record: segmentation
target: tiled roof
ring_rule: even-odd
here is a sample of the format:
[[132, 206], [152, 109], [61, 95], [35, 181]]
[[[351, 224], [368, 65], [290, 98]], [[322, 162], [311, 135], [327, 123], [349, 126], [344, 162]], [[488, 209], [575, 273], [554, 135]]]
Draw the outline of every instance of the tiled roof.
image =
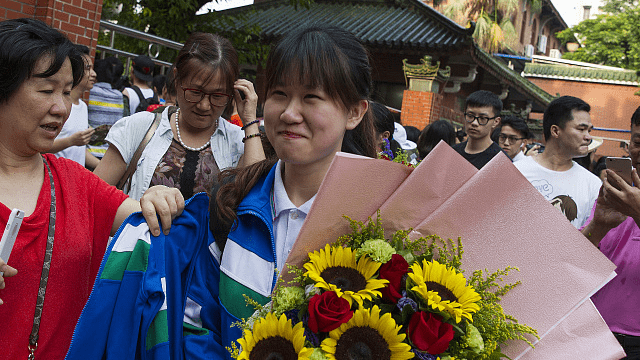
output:
[[[220, 13], [230, 15], [241, 14], [238, 26], [258, 24], [262, 30], [261, 35], [264, 41], [272, 41], [282, 36], [294, 27], [316, 22], [323, 22], [339, 26], [353, 33], [370, 48], [380, 48], [403, 52], [416, 51], [423, 55], [433, 50], [442, 53], [466, 49], [480, 66], [544, 107], [552, 100], [552, 96], [510, 69], [504, 64], [478, 48], [472, 41], [473, 27], [467, 28], [462, 27], [419, 0], [356, 0], [348, 2], [341, 0], [315, 0], [309, 9], [301, 7], [295, 8], [286, 0], [266, 0], [253, 5], [226, 10]], [[200, 16], [217, 16], [217, 12]]]
[[533, 63], [527, 63], [522, 73], [523, 77], [534, 77], [580, 81], [627, 85], [636, 86], [640, 84], [640, 79], [635, 71], [622, 70], [618, 71], [614, 70], [595, 69], [591, 69], [573, 66], [556, 65]]
[[545, 107], [553, 100], [553, 96], [549, 94], [545, 91], [508, 67], [501, 61], [490, 55], [475, 45], [472, 51], [478, 64], [494, 75], [531, 98], [531, 100], [535, 100]]
[[[288, 1], [273, 0], [258, 3], [252, 7], [256, 11], [249, 11], [247, 6], [221, 12], [225, 14], [243, 13], [244, 17], [241, 21], [251, 24], [258, 24], [262, 29], [262, 34], [267, 40], [277, 38], [290, 31], [293, 26], [316, 22], [324, 22], [339, 26], [353, 33], [369, 47], [397, 48], [405, 50], [433, 50], [448, 51], [470, 44], [472, 29], [463, 28], [420, 1], [415, 0], [359, 1], [348, 2], [316, 0], [309, 9], [300, 7], [296, 10]], [[215, 16], [214, 12], [203, 16]]]

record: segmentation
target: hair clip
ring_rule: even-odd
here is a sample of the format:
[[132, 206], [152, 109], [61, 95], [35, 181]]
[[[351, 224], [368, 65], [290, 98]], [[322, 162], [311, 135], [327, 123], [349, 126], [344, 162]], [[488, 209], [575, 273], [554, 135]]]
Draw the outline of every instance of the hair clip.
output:
[[[196, 42], [191, 45], [191, 50], [190, 48], [189, 53], [193, 53], [196, 52], [199, 46], [199, 44], [200, 43]], [[195, 45], [195, 50], [194, 48]]]

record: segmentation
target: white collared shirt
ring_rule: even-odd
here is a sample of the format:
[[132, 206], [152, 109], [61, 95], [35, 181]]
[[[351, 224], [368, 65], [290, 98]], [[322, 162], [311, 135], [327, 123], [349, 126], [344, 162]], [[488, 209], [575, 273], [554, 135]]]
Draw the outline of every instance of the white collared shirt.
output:
[[282, 161], [278, 161], [275, 172], [276, 171], [272, 196], [272, 205], [273, 227], [275, 243], [277, 270], [281, 271], [292, 248], [314, 200], [316, 195], [310, 199], [298, 208], [291, 202], [284, 186], [282, 175]]

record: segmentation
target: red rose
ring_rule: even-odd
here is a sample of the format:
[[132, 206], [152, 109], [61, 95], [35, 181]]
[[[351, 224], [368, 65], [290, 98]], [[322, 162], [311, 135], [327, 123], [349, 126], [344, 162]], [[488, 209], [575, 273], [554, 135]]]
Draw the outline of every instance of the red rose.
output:
[[385, 279], [389, 281], [385, 288], [381, 289], [382, 297], [385, 300], [396, 304], [402, 296], [401, 291], [403, 287], [402, 280], [403, 276], [408, 272], [409, 265], [401, 255], [393, 254], [391, 260], [381, 266], [379, 270], [379, 276], [381, 279]]
[[339, 327], [340, 325], [349, 321], [353, 315], [349, 303], [346, 299], [338, 297], [333, 291], [327, 291], [323, 293], [315, 295], [310, 299], [308, 308], [309, 314], [308, 326], [311, 331], [315, 333], [322, 332], [329, 332]]
[[453, 328], [451, 324], [442, 322], [442, 317], [434, 313], [420, 311], [413, 314], [411, 318], [407, 329], [407, 333], [411, 341], [419, 350], [428, 352], [429, 354], [436, 355], [440, 354], [447, 350], [450, 342], [454, 336]]

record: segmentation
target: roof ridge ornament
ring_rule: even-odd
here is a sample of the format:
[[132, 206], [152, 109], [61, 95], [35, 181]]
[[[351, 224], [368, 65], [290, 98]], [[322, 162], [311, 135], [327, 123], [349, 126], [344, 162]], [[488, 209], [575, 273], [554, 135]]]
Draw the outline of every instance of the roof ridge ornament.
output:
[[436, 61], [435, 64], [432, 64], [432, 56], [426, 55], [420, 59], [421, 64], [409, 64], [407, 59], [403, 59], [403, 70], [405, 79], [405, 83], [409, 90], [418, 91], [439, 92], [439, 83], [446, 83], [451, 74], [451, 70], [448, 65], [444, 69], [440, 69], [440, 61]]

